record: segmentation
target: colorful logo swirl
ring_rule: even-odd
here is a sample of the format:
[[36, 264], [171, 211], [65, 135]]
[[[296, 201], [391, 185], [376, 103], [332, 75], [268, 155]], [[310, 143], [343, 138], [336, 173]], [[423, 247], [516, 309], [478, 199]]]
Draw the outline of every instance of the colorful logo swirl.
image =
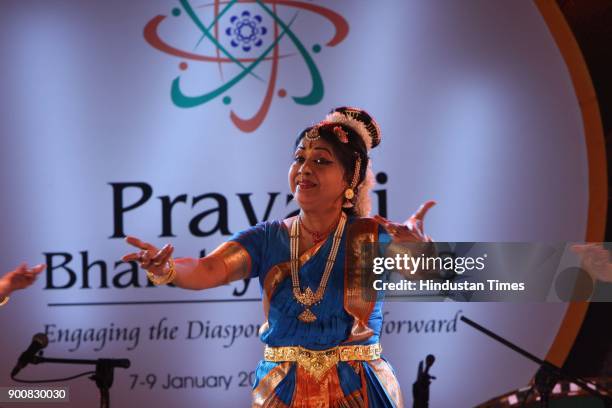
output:
[[[171, 100], [177, 107], [190, 108], [205, 104], [221, 96], [225, 105], [232, 104], [232, 97], [226, 93], [236, 85], [247, 78], [267, 82], [265, 94], [254, 116], [243, 118], [230, 108], [230, 119], [238, 129], [244, 132], [251, 132], [257, 129], [265, 120], [275, 94], [280, 98], [285, 98], [288, 91], [284, 88], [279, 88], [276, 92], [279, 60], [300, 55], [310, 75], [310, 91], [302, 96], [290, 96], [297, 105], [314, 105], [322, 100], [324, 93], [323, 79], [312, 55], [320, 52], [322, 48], [320, 44], [312, 44], [310, 51], [291, 28], [302, 10], [320, 16], [331, 22], [335, 30], [334, 35], [325, 45], [329, 47], [334, 47], [343, 41], [348, 34], [349, 28], [347, 21], [334, 11], [314, 4], [291, 0], [238, 0], [225, 1], [215, 0], [211, 3], [195, 7], [187, 0], [179, 0], [180, 6], [172, 9], [171, 14], [174, 18], [187, 17], [201, 34], [195, 46], [194, 51], [206, 40], [215, 51], [215, 55], [207, 55], [186, 51], [163, 40], [160, 34], [160, 27], [169, 16], [157, 15], [148, 22], [144, 29], [144, 38], [153, 47], [167, 54], [180, 58], [179, 69], [184, 72], [171, 81]], [[186, 60], [204, 63], [216, 63], [223, 83], [214, 89], [195, 96], [185, 94], [181, 86], [181, 75], [186, 75], [189, 66]], [[267, 80], [262, 79], [254, 70], [262, 63], [271, 64]], [[287, 38], [296, 52], [281, 54], [279, 48], [280, 41]], [[279, 7], [291, 8], [294, 14], [287, 22], [277, 13]], [[223, 64], [232, 64], [238, 71], [230, 78], [224, 79]], [[248, 3], [257, 4], [257, 10], [238, 10], [232, 14], [232, 8], [237, 5], [243, 5]], [[205, 18], [211, 22], [207, 24], [203, 22]]]

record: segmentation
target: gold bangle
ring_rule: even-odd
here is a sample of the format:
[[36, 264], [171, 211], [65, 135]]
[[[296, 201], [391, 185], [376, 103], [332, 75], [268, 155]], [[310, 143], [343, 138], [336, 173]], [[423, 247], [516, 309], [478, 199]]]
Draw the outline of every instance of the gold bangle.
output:
[[0, 306], [2, 306], [9, 302], [10, 297], [8, 296], [4, 296], [6, 297], [1, 298], [0, 302]]
[[157, 286], [167, 284], [172, 282], [176, 278], [176, 274], [175, 265], [173, 258], [168, 259], [168, 272], [161, 276], [156, 275], [149, 271], [147, 271], [147, 277], [153, 284]]

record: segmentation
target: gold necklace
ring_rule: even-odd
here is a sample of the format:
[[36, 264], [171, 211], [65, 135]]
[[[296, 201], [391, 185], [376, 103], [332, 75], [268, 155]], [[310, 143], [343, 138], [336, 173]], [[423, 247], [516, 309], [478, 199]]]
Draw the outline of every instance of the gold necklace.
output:
[[317, 318], [310, 309], [311, 306], [318, 303], [322, 300], [330, 274], [336, 258], [344, 228], [346, 223], [346, 214], [342, 212], [334, 235], [331, 249], [327, 259], [325, 269], [318, 288], [314, 294], [309, 286], [305, 291], [301, 291], [299, 280], [299, 254], [300, 218], [298, 217], [292, 223], [290, 239], [290, 252], [291, 258], [290, 262], [293, 291], [295, 300], [306, 308], [297, 318], [304, 323], [313, 323]]

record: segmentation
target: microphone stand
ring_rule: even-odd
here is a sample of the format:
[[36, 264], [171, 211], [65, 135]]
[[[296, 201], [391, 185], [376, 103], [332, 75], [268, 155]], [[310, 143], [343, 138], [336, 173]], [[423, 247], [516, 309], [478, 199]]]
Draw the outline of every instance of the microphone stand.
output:
[[95, 365], [96, 369], [94, 375], [88, 378], [95, 382], [100, 394], [100, 408], [110, 408], [110, 395], [109, 391], [114, 379], [114, 368], [118, 367], [125, 368], [130, 368], [130, 361], [127, 359], [100, 359], [94, 360], [80, 359], [49, 358], [41, 356], [34, 356], [32, 359], [31, 364], [49, 363], [70, 364]]
[[596, 387], [592, 388], [593, 384], [579, 377], [571, 375], [555, 365], [539, 358], [484, 327], [464, 316], [460, 316], [460, 320], [479, 331], [534, 362], [540, 365], [535, 377], [535, 386], [539, 393], [541, 400], [540, 405], [545, 408], [549, 408], [549, 400], [551, 392], [558, 380], [563, 378], [578, 385], [584, 390], [601, 399], [608, 408], [612, 407], [612, 397], [606, 389], [606, 394], [602, 393]]
[[423, 361], [419, 362], [416, 381], [413, 384], [413, 408], [429, 408], [429, 396], [431, 380], [437, 378], [429, 374], [429, 370], [435, 360], [434, 356], [430, 354], [426, 358], [426, 366], [423, 370]]

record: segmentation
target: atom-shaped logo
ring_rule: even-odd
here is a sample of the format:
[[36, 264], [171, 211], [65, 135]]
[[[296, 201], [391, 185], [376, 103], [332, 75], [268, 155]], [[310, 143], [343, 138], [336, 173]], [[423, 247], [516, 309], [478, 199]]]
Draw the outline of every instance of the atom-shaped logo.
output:
[[262, 18], [260, 15], [256, 15], [251, 19], [251, 14], [247, 9], [241, 13], [240, 18], [235, 15], [231, 17], [230, 22], [235, 26], [226, 28], [226, 33], [228, 36], [233, 37], [231, 41], [231, 46], [235, 48], [242, 44], [241, 47], [243, 51], [247, 52], [251, 50], [252, 46], [259, 47], [263, 44], [263, 40], [259, 37], [266, 34], [267, 30], [266, 26], [261, 26]]
[[[334, 47], [343, 41], [348, 34], [349, 26], [344, 18], [332, 10], [310, 3], [292, 0], [273, 0], [227, 1], [215, 0], [211, 3], [193, 7], [189, 0], [179, 0], [180, 7], [176, 7], [171, 10], [172, 18], [187, 20], [196, 27], [200, 34], [192, 52], [172, 45], [161, 38], [160, 27], [170, 16], [164, 15], [157, 15], [148, 22], [144, 29], [144, 38], [153, 47], [165, 53], [182, 59], [178, 65], [181, 72], [171, 83], [171, 100], [178, 107], [187, 108], [199, 106], [218, 98], [226, 105], [233, 103], [229, 91], [239, 83], [245, 80], [257, 80], [267, 83], [266, 91], [258, 108], [253, 116], [246, 118], [240, 117], [234, 110], [230, 110], [230, 119], [237, 128], [245, 132], [251, 132], [257, 129], [264, 121], [275, 95], [282, 99], [289, 93], [285, 88], [279, 88], [276, 92], [279, 60], [297, 56], [301, 57], [310, 75], [311, 85], [310, 90], [304, 95], [290, 97], [298, 105], [315, 105], [323, 99], [324, 87], [321, 75], [312, 55], [320, 52], [323, 47], [319, 44], [306, 45], [291, 28], [297, 17], [303, 15], [303, 11], [325, 18], [332, 23], [335, 30], [333, 37], [324, 44], [328, 47]], [[223, 84], [199, 95], [188, 95], [184, 93], [181, 84], [182, 75], [189, 75], [189, 65], [187, 61], [198, 63], [217, 63], [219, 70], [219, 74]], [[204, 40], [214, 48], [215, 55], [200, 54], [195, 52]], [[238, 4], [243, 6], [250, 3], [258, 6], [257, 12], [242, 10], [232, 13], [231, 9]], [[232, 78], [225, 79], [223, 68], [227, 64], [231, 64], [239, 70]], [[264, 80], [255, 69], [263, 63], [270, 64], [269, 76]], [[289, 41], [295, 52], [281, 54], [279, 47], [280, 41]], [[287, 20], [280, 17], [277, 8], [288, 8], [294, 11], [293, 16]], [[203, 21], [211, 21], [207, 25]]]

